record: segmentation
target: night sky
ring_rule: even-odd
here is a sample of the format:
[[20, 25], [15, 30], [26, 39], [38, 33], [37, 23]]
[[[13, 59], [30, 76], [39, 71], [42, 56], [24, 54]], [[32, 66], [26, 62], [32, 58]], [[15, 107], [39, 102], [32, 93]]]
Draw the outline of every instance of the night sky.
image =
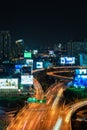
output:
[[36, 49], [42, 45], [43, 46], [51, 45], [55, 44], [59, 42], [65, 42], [71, 40], [82, 40], [86, 38], [87, 38], [87, 4], [86, 0], [49, 0], [39, 0], [41, 1], [35, 0], [6, 0], [8, 1], [4, 0], [1, 2], [0, 3], [0, 31], [4, 30], [8, 30], [10, 31], [12, 40], [14, 41], [22, 38], [27, 46], [30, 48], [36, 48]]

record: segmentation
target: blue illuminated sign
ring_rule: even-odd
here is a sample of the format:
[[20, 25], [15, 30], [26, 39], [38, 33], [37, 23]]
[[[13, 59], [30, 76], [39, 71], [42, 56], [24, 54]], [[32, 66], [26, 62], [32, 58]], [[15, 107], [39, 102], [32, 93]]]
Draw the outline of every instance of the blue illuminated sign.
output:
[[75, 57], [61, 57], [61, 64], [75, 64]]
[[87, 75], [75, 75], [74, 80], [74, 86], [77, 87], [87, 87]]

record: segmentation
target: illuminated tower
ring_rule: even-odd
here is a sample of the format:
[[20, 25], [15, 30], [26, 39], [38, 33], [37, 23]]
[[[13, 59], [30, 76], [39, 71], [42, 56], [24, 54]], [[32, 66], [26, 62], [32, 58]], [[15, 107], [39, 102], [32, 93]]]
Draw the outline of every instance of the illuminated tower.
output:
[[9, 60], [11, 56], [11, 37], [9, 31], [0, 31], [0, 60], [4, 61], [5, 60]]

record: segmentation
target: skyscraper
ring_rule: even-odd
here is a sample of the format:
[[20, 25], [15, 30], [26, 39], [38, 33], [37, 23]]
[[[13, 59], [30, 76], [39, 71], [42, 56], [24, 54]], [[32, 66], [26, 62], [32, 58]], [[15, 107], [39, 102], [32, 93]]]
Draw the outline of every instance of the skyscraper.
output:
[[[86, 54], [87, 55], [87, 41], [71, 41], [67, 43], [67, 56], [71, 57], [74, 56], [76, 61], [76, 64], [79, 64], [80, 63], [81, 66], [81, 63], [82, 63], [82, 58]], [[79, 56], [81, 61], [79, 62]], [[85, 57], [87, 57], [85, 56]], [[85, 61], [87, 61], [85, 60]], [[86, 58], [85, 58], [86, 59]], [[80, 63], [81, 62], [81, 63]]]
[[24, 41], [23, 39], [20, 39], [16, 41], [16, 47], [15, 45], [16, 49], [15, 53], [16, 52], [15, 56], [16, 55], [19, 59], [19, 57], [23, 57], [24, 51], [25, 50]]
[[0, 59], [1, 61], [8, 60], [11, 58], [11, 36], [9, 32], [10, 31], [0, 31]]

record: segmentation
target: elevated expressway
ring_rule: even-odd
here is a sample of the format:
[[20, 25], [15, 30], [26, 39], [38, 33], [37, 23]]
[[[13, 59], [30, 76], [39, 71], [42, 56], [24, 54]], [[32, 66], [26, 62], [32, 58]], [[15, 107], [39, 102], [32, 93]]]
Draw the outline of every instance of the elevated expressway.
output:
[[42, 104], [34, 103], [29, 104], [22, 109], [13, 120], [9, 125], [7, 128], [7, 130], [32, 130], [30, 129], [35, 130], [50, 130], [54, 127], [55, 123], [57, 120], [59, 115], [60, 109], [59, 104], [61, 97], [62, 99], [63, 90], [64, 92], [64, 87], [62, 83], [58, 84], [55, 84], [50, 87], [46, 92], [45, 94], [47, 98], [47, 100], [46, 104]]
[[[42, 89], [40, 84], [35, 79], [36, 91], [36, 97], [39, 98], [43, 98], [44, 94], [46, 97], [47, 102], [44, 104], [34, 103], [28, 104], [21, 109], [19, 113], [17, 115], [11, 122], [7, 128], [7, 130], [71, 130], [71, 117], [74, 112], [80, 107], [87, 105], [87, 101], [80, 101], [75, 104], [71, 105], [70, 104], [66, 106], [62, 107], [62, 105], [60, 105], [60, 101], [61, 101], [63, 95], [63, 91], [65, 91], [66, 87], [63, 83], [56, 83], [49, 87], [47, 91], [44, 93]], [[52, 74], [53, 77], [53, 73], [49, 72], [48, 74]], [[62, 78], [67, 78], [66, 76]], [[71, 76], [70, 81], [72, 78]], [[61, 78], [63, 77], [59, 77]]]
[[[53, 129], [54, 130], [72, 130], [71, 123], [71, 119], [72, 115], [76, 112], [75, 111], [81, 107], [86, 106], [87, 104], [87, 99], [79, 101], [78, 102], [74, 104], [70, 104], [66, 106], [65, 105], [62, 111], [62, 108], [58, 119]], [[65, 79], [72, 80], [73, 80], [73, 77], [70, 77], [58, 75], [59, 72], [59, 74], [64, 72], [65, 71], [60, 71], [62, 70], [58, 71], [48, 72], [47, 74], [52, 76], [57, 77], [61, 79], [61, 78], [67, 80]], [[70, 72], [70, 70], [66, 70], [65, 72]], [[86, 68], [84, 67], [78, 67], [81, 68]], [[68, 67], [71, 68], [73, 67]], [[63, 68], [65, 68], [64, 66]]]
[[[71, 127], [71, 116], [75, 113], [76, 110], [79, 109], [79, 108], [84, 106], [87, 105], [87, 100], [84, 100], [84, 101], [80, 101], [72, 105], [69, 104], [67, 107], [65, 107], [63, 111], [61, 109], [60, 115], [55, 125], [55, 130], [57, 130], [57, 127], [60, 128], [58, 130], [72, 130], [72, 127]], [[61, 120], [61, 122], [60, 121]], [[58, 125], [59, 124], [59, 125]], [[57, 125], [58, 125], [58, 126]]]

